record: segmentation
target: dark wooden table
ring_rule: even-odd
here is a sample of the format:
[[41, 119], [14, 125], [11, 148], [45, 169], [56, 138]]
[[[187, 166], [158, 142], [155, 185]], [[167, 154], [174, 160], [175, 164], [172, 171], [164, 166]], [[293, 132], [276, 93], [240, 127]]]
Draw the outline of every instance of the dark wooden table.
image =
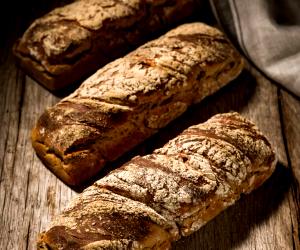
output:
[[[277, 153], [278, 161], [276, 170], [272, 177], [260, 188], [249, 195], [242, 197], [236, 204], [225, 211], [196, 233], [174, 244], [174, 249], [262, 249], [279, 250], [300, 249], [299, 240], [299, 227], [300, 215], [299, 210], [300, 154], [300, 100], [266, 78], [255, 69], [248, 65], [240, 77], [213, 96], [208, 98], [202, 103], [191, 108], [182, 116], [160, 132], [115, 163], [110, 168], [116, 167], [134, 155], [147, 153], [158, 147], [190, 125], [204, 121], [212, 115], [221, 112], [233, 110], [238, 111], [255, 122], [271, 141]], [[10, 28], [5, 31], [0, 44], [0, 119], [1, 123], [0, 138], [0, 249], [34, 249], [37, 235], [40, 231], [45, 230], [52, 217], [60, 211], [77, 192], [61, 182], [48, 170], [42, 164], [33, 151], [30, 139], [30, 132], [36, 121], [45, 108], [54, 104], [61, 98], [52, 94], [23, 73], [15, 64], [11, 52], [11, 45], [32, 19], [56, 5], [58, 1], [31, 1], [32, 5], [25, 5], [8, 20]]]

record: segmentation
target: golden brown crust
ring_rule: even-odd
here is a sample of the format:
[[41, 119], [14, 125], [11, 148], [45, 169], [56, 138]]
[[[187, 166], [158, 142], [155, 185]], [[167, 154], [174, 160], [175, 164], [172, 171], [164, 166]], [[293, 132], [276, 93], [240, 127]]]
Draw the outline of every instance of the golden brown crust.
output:
[[114, 160], [156, 132], [180, 115], [192, 104], [200, 101], [207, 96], [215, 92], [239, 74], [243, 66], [242, 59], [220, 31], [201, 23], [193, 23], [180, 26], [156, 40], [147, 43], [131, 53], [105, 66], [89, 78], [72, 94], [53, 107], [48, 109], [40, 118], [32, 134], [33, 145], [41, 159], [62, 179], [70, 185], [77, 185], [93, 176], [108, 162]]
[[50, 90], [56, 90], [83, 79], [110, 61], [125, 54], [126, 53], [153, 36], [153, 33], [160, 32], [168, 27], [172, 24], [179, 22], [191, 14], [196, 5], [196, 1], [192, 0], [164, 0], [160, 1], [154, 0], [147, 1], [139, 0], [132, 0], [128, 1], [118, 0], [79, 0], [68, 5], [56, 9], [44, 16], [36, 20], [32, 24], [24, 34], [16, 43], [13, 50], [21, 66], [34, 78]]
[[[189, 128], [161, 148], [156, 150], [150, 155], [136, 157], [121, 167], [111, 172], [105, 177], [99, 180], [77, 197], [60, 216], [56, 217], [48, 231], [43, 234], [39, 242], [40, 246], [48, 243], [49, 249], [57, 249], [58, 244], [64, 244], [64, 249], [71, 249], [70, 242], [85, 249], [98, 244], [100, 249], [168, 249], [170, 242], [193, 233], [225, 209], [236, 202], [241, 194], [250, 192], [262, 184], [274, 171], [276, 161], [274, 153], [269, 142], [253, 124], [236, 113], [229, 113], [214, 116], [206, 122]], [[150, 218], [146, 224], [144, 218]]]

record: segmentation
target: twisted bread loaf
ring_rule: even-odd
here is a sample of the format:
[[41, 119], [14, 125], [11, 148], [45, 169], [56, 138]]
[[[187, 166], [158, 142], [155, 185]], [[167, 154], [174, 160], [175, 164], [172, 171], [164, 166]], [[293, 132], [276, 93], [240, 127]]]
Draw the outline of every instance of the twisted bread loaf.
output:
[[54, 10], [33, 22], [20, 40], [15, 43], [14, 52], [19, 62], [29, 73], [32, 76], [49, 89], [54, 90], [59, 89], [86, 77], [110, 61], [122, 55], [141, 44], [151, 37], [154, 33], [159, 32], [191, 15], [196, 6], [196, 0], [129, 0], [125, 1], [121, 0], [78, 0], [73, 3]]
[[248, 193], [262, 184], [273, 172], [275, 165], [275, 156], [270, 144], [254, 125], [236, 113], [215, 115], [205, 123], [190, 127], [177, 137], [169, 142], [163, 147], [146, 156], [138, 156], [98, 181], [73, 200], [67, 209], [54, 220], [49, 230], [41, 235], [38, 244], [38, 249], [170, 249], [171, 242], [194, 232], [238, 199], [242, 193]]
[[241, 58], [219, 30], [200, 23], [193, 23], [180, 26], [158, 39], [148, 43], [126, 56], [107, 65], [85, 81], [76, 91], [53, 107], [46, 110], [39, 120], [32, 134], [33, 146], [41, 159], [55, 174], [68, 184], [77, 185], [98, 173], [106, 162], [114, 160], [153, 134], [183, 113], [191, 104], [196, 103], [225, 85], [239, 74], [243, 65]]

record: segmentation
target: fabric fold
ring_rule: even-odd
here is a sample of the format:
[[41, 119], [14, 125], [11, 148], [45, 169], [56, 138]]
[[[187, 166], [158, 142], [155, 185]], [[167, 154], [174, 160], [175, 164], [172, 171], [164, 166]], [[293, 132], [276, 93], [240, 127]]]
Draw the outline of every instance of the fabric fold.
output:
[[210, 0], [213, 11], [220, 25], [228, 35], [240, 48], [244, 53], [264, 74], [283, 86], [300, 97], [300, 5], [299, 1], [288, 0], [284, 1], [264, 0], [252, 0], [251, 2], [246, 0], [225, 0], [227, 1]]

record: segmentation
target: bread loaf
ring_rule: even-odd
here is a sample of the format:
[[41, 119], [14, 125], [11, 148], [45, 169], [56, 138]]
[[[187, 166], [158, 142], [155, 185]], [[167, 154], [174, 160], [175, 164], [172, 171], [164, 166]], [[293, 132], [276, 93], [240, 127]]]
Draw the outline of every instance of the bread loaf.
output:
[[32, 134], [33, 146], [39, 156], [46, 165], [65, 182], [71, 185], [78, 185], [96, 174], [106, 163], [114, 160], [153, 134], [183, 113], [191, 104], [196, 103], [216, 91], [238, 75], [242, 68], [242, 59], [226, 39], [221, 32], [216, 29], [200, 23], [193, 23], [180, 26], [158, 39], [146, 44], [124, 57], [114, 61], [98, 71], [84, 82], [75, 92], [47, 110], [40, 118]]
[[50, 90], [57, 90], [77, 81], [85, 78], [105, 64], [133, 49], [158, 33], [191, 15], [197, 5], [195, 0], [129, 0], [125, 1], [121, 0], [78, 0], [73, 3], [60, 8], [55, 9], [46, 15], [34, 21], [18, 42], [14, 45], [14, 52], [21, 66], [34, 78]]
[[248, 193], [262, 184], [272, 173], [275, 167], [275, 156], [269, 142], [258, 130], [256, 126], [236, 113], [228, 113], [214, 116], [205, 123], [190, 127], [177, 137], [171, 140], [163, 147], [146, 156], [138, 156], [98, 181], [73, 200], [61, 214], [55, 218], [49, 230], [41, 234], [38, 243], [38, 249], [160, 249], [164, 250], [170, 248], [171, 242], [196, 231], [226, 208], [238, 200], [242, 193]]

